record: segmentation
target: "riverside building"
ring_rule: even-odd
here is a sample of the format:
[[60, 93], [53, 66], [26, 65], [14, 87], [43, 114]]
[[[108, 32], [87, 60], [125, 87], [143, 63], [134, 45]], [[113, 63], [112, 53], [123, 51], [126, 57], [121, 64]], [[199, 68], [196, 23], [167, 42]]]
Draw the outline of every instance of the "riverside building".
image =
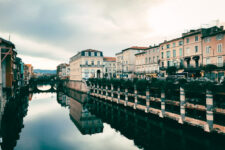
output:
[[123, 50], [120, 52], [116, 54], [116, 60], [117, 76], [119, 78], [133, 78], [135, 75], [135, 54], [142, 52], [150, 47], [142, 47], [134, 46]]
[[87, 80], [89, 78], [102, 78], [103, 76], [103, 67], [104, 69], [103, 62], [103, 53], [100, 51], [91, 49], [87, 49], [77, 53], [77, 54], [70, 58], [70, 80], [79, 80], [79, 81], [83, 79]]

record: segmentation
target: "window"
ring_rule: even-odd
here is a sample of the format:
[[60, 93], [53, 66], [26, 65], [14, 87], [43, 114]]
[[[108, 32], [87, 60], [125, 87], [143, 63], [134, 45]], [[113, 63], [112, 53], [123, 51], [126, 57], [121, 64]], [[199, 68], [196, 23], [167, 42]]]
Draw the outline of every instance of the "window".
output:
[[170, 44], [167, 44], [166, 48], [167, 46], [167, 49], [170, 48]]
[[146, 57], [145, 60], [145, 64], [147, 64], [148, 59]]
[[86, 60], [85, 63], [85, 65], [88, 65], [88, 60]]
[[217, 52], [220, 53], [222, 52], [222, 43], [221, 43], [217, 45]]
[[165, 47], [161, 46], [161, 50], [165, 49], [163, 48]]
[[198, 39], [198, 35], [195, 36], [195, 40], [197, 43]]
[[206, 58], [206, 64], [210, 64], [210, 58], [208, 58], [210, 57]]
[[155, 49], [153, 49], [153, 52], [155, 52]]
[[91, 65], [94, 65], [94, 60], [92, 60], [91, 63]]
[[210, 46], [206, 46], [206, 53], [209, 54], [210, 52]]
[[155, 56], [153, 56], [153, 63], [155, 63]]
[[176, 45], [175, 41], [173, 44], [173, 47], [177, 46]]
[[218, 67], [222, 67], [223, 65], [223, 60], [222, 56], [218, 56], [217, 60], [218, 58], [217, 62], [218, 64], [217, 65]]
[[85, 52], [85, 56], [88, 56], [88, 52]]
[[95, 56], [94, 52], [91, 52], [91, 56]]
[[167, 51], [166, 54], [167, 54], [167, 58], [170, 58], [170, 51]]
[[97, 52], [97, 56], [100, 56], [100, 52]]
[[204, 39], [205, 43], [210, 42], [212, 40], [210, 39], [212, 38], [208, 37]]
[[97, 64], [100, 65], [100, 61], [98, 61]]
[[176, 50], [173, 50], [173, 57], [176, 57]]
[[186, 55], [189, 55], [190, 51], [190, 48], [186, 48]]
[[161, 57], [163, 60], [164, 56], [163, 57], [164, 53], [162, 51], [161, 53]]
[[159, 48], [157, 48], [157, 52], [159, 52]]
[[151, 63], [151, 58], [149, 56], [149, 63]]
[[224, 35], [223, 34], [219, 34], [217, 35], [216, 36], [216, 40], [221, 40], [222, 39]]
[[183, 41], [179, 41], [179, 46], [182, 46], [183, 45]]
[[198, 46], [195, 46], [195, 53], [199, 52], [198, 51]]
[[182, 55], [183, 51], [182, 53], [182, 48], [180, 48], [179, 51], [179, 56], [183, 56]]
[[159, 60], [159, 56], [157, 56], [157, 63]]
[[189, 43], [189, 38], [186, 38], [186, 43]]

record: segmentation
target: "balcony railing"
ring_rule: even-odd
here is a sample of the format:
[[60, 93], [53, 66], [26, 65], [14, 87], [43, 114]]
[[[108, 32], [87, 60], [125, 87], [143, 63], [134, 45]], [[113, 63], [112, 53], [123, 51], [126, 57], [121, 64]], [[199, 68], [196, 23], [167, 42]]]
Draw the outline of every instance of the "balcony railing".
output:
[[104, 67], [104, 65], [95, 65], [85, 64], [81, 64], [80, 67]]

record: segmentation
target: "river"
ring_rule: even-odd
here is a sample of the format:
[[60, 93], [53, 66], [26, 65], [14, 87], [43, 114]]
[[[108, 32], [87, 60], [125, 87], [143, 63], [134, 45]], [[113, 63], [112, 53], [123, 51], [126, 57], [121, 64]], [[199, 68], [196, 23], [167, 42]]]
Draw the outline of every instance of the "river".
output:
[[[225, 149], [224, 136], [215, 134], [208, 134], [197, 128], [186, 126], [182, 126], [173, 121], [160, 119], [156, 116], [152, 115], [147, 115], [141, 112], [125, 109], [124, 107], [105, 102], [97, 99], [91, 98], [86, 95], [70, 90], [64, 90], [63, 92], [47, 93], [33, 93], [26, 96], [22, 95], [14, 99], [7, 100], [1, 122], [1, 133], [3, 142], [1, 144], [2, 149], [8, 150], [84, 150], [128, 150], [149, 149], [153, 150], [172, 149], [201, 149], [210, 150]], [[39, 87], [43, 90], [48, 89], [48, 86]]]

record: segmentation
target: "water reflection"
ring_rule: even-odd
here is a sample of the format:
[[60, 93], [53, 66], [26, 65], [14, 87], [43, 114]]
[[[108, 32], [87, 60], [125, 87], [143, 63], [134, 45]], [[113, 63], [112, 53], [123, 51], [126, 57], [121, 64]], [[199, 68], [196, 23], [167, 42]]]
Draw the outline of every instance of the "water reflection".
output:
[[76, 126], [83, 135], [90, 134], [101, 133], [103, 130], [103, 124], [101, 120], [94, 115], [91, 114], [88, 109], [87, 95], [81, 93], [75, 92], [74, 92], [71, 90], [67, 90], [68, 93], [71, 94], [74, 98], [69, 97], [64, 94], [65, 93], [59, 92], [57, 94], [57, 101], [63, 106], [70, 106], [70, 118], [71, 120]]
[[[179, 125], [178, 123], [168, 119], [161, 119], [156, 116], [133, 110], [129, 108], [127, 109], [122, 106], [94, 98], [90, 98], [88, 102], [88, 112], [100, 118], [103, 122], [108, 124], [119, 132], [127, 138], [133, 140], [136, 146], [142, 149], [162, 150], [167, 149], [180, 149], [178, 150], [187, 149], [201, 149], [210, 150], [215, 149], [224, 150], [225, 146], [224, 142], [225, 136], [214, 133], [210, 134], [205, 133], [203, 130], [185, 125]], [[74, 91], [66, 91], [67, 95], [71, 96], [71, 95], [75, 96], [79, 94]], [[75, 106], [73, 110], [78, 110]], [[87, 99], [84, 95], [83, 97]], [[83, 99], [79, 101], [84, 101]], [[77, 101], [74, 103], [78, 103]]]
[[[24, 127], [23, 120], [27, 113], [28, 103], [28, 97], [23, 95], [18, 95], [14, 98], [11, 98], [7, 99], [7, 101], [6, 105], [4, 109], [4, 113], [2, 117], [1, 128], [2, 141], [1, 146], [3, 150], [13, 150], [17, 143], [17, 141], [20, 137], [20, 133], [23, 127]], [[2, 97], [1, 101], [6, 101], [6, 97]]]
[[31, 150], [41, 150], [39, 149], [48, 150], [53, 149], [59, 150], [63, 149], [67, 150], [74, 149], [85, 150], [89, 149], [102, 150], [116, 150], [137, 149], [156, 150], [171, 149], [188, 150], [186, 149], [224, 150], [224, 136], [215, 134], [207, 134], [200, 129], [187, 126], [182, 126], [171, 120], [160, 119], [156, 116], [125, 108], [112, 103], [89, 97], [85, 94], [80, 93], [72, 90], [64, 89], [63, 92], [52, 93], [28, 94], [17, 96], [14, 98], [9, 98], [3, 97], [1, 101], [1, 113], [0, 118], [1, 124], [0, 137], [2, 137], [2, 141], [1, 146], [3, 150]]

